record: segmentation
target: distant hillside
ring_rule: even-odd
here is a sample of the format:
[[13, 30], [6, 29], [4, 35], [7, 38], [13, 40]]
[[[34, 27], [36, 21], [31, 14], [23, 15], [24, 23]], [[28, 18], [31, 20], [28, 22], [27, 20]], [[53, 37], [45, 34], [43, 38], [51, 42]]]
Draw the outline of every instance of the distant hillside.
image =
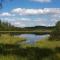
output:
[[36, 29], [41, 30], [52, 30], [56, 27], [54, 26], [49, 26], [51, 27], [43, 26], [37, 26], [33, 27], [25, 27], [25, 29], [27, 29], [31, 30], [29, 29], [34, 30], [38, 30]]

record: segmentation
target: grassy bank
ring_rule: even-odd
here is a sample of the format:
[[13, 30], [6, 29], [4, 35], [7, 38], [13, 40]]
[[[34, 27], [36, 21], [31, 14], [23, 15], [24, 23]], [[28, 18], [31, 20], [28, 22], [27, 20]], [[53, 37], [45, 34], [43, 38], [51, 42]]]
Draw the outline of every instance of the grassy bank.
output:
[[[13, 48], [9, 47], [6, 48], [7, 45], [3, 45], [5, 46], [1, 48], [1, 45], [0, 48], [0, 60], [60, 60], [60, 48], [58, 47], [54, 49], [54, 50], [50, 48], [46, 48], [34, 47], [25, 47], [27, 48], [17, 47]], [[14, 46], [15, 46], [15, 45], [14, 44]], [[2, 51], [1, 52], [1, 50], [2, 50]]]
[[31, 44], [25, 44], [19, 45], [18, 43], [18, 45], [15, 43], [27, 40], [25, 38], [17, 37], [12, 35], [12, 36], [8, 34], [4, 34], [0, 36], [0, 60], [60, 60], [60, 41], [55, 41], [57, 40], [51, 41], [47, 39], [49, 38], [46, 38], [42, 40], [38, 41], [34, 44], [30, 45]]
[[26, 39], [22, 37], [17, 37], [12, 35], [6, 34], [1, 34], [0, 39], [0, 44], [15, 44], [19, 42], [25, 41]]
[[47, 39], [49, 38], [47, 37], [36, 41], [35, 43], [31, 44], [24, 44], [20, 45], [24, 48], [29, 47], [34, 47], [45, 48], [49, 48], [53, 49], [57, 47], [60, 47], [60, 40], [57, 41], [55, 40], [52, 41]]
[[6, 34], [6, 33], [9, 34], [13, 35], [18, 34], [39, 34], [40, 35], [49, 34], [53, 31], [51, 30], [34, 30], [32, 31], [0, 31], [0, 34], [3, 34], [1, 33]]
[[51, 41], [47, 39], [42, 39], [44, 40], [40, 40], [35, 43], [34, 46], [47, 48], [53, 48], [60, 47], [60, 40], [56, 41], [56, 40]]

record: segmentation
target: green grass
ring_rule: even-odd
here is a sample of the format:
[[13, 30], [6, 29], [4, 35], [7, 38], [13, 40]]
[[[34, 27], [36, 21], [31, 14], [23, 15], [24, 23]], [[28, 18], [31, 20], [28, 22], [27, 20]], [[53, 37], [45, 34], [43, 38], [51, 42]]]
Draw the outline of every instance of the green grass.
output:
[[43, 40], [38, 40], [33, 44], [22, 44], [20, 45], [24, 48], [29, 47], [34, 47], [45, 48], [49, 48], [54, 49], [52, 48], [60, 47], [60, 40], [57, 41], [55, 40], [52, 41], [48, 40], [47, 36], [46, 38], [42, 39]]
[[8, 55], [5, 56], [1, 55], [0, 58], [0, 60], [17, 60], [16, 56]]
[[[54, 55], [51, 56], [52, 57], [55, 58], [53, 60], [60, 60], [60, 53], [55, 50], [56, 47], [60, 47], [60, 41], [53, 40], [53, 41], [48, 40], [48, 38], [44, 38], [45, 39], [39, 40], [34, 44], [31, 45], [30, 44], [21, 44], [21, 47], [20, 48], [22, 49], [23, 47], [26, 48], [26, 47], [33, 47], [33, 48], [31, 48], [30, 50], [28, 48], [27, 51], [24, 50], [20, 50], [23, 51], [23, 55], [24, 55], [24, 52], [28, 52], [28, 56], [25, 57], [23, 57], [19, 55], [15, 55], [14, 54], [12, 55], [12, 54], [9, 55], [9, 54], [8, 55], [2, 55], [2, 54], [0, 54], [0, 60], [35, 60], [33, 58], [35, 58], [37, 55], [35, 53], [38, 52], [38, 54], [41, 54], [41, 52], [38, 52], [39, 50], [37, 50], [37, 48], [36, 48], [36, 50], [33, 49], [34, 47], [38, 47], [39, 49], [42, 49], [43, 48], [51, 49], [54, 52]], [[8, 34], [3, 34], [0, 36], [0, 44], [2, 43], [2, 44], [11, 44], [12, 45], [12, 44], [14, 45], [14, 44], [16, 44], [17, 42], [21, 42], [21, 41], [27, 40], [25, 38], [22, 38], [22, 37], [16, 37], [16, 36], [13, 36]], [[51, 60], [52, 58], [50, 58], [50, 56], [49, 57], [45, 57], [42, 60]], [[42, 50], [44, 52], [45, 51], [47, 53], [47, 51], [44, 50]], [[5, 48], [2, 48], [6, 50]], [[35, 50], [36, 52], [34, 52]], [[32, 54], [30, 55], [30, 54]], [[29, 51], [28, 51], [29, 50]], [[34, 52], [34, 53], [33, 52]], [[22, 54], [22, 53], [21, 53]], [[43, 54], [44, 55], [44, 54]], [[35, 56], [36, 55], [36, 56]], [[40, 56], [40, 55], [39, 55]]]
[[38, 40], [33, 44], [24, 44], [20, 45], [24, 48], [29, 47], [34, 47], [45, 48], [49, 48], [53, 49], [57, 47], [60, 47], [60, 40], [57, 41], [55, 40], [50, 41], [52, 40], [48, 40], [47, 36], [46, 38], [42, 39], [43, 40]]
[[49, 38], [45, 38], [45, 39], [37, 41], [34, 45], [36, 47], [49, 48], [53, 48], [60, 47], [60, 40], [56, 41], [56, 40], [51, 41], [47, 39]]
[[27, 58], [23, 57], [25, 58], [15, 55], [0, 55], [0, 60], [27, 60]]
[[49, 34], [53, 31], [51, 30], [29, 30], [31, 31], [26, 30], [24, 31], [0, 31], [1, 35], [3, 33], [12, 33], [12, 35], [15, 34], [42, 34], [40, 35], [44, 34], [48, 34], [47, 33]]
[[22, 37], [10, 36], [12, 35], [6, 34], [2, 34], [0, 37], [0, 43], [7, 44], [15, 44], [19, 42], [25, 41], [26, 39]]

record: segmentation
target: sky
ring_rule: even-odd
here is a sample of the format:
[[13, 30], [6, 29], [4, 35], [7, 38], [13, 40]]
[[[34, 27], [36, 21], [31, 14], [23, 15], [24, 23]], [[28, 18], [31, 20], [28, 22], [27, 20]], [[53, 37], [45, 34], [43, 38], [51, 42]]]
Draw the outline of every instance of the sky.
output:
[[55, 26], [56, 22], [59, 21], [60, 21], [60, 0], [12, 0], [10, 3], [8, 0], [4, 0], [6, 1], [3, 1], [3, 7], [4, 8], [0, 9], [0, 19], [5, 22], [11, 23], [13, 25], [17, 27], [28, 27], [39, 26], [43, 25], [41, 26]]

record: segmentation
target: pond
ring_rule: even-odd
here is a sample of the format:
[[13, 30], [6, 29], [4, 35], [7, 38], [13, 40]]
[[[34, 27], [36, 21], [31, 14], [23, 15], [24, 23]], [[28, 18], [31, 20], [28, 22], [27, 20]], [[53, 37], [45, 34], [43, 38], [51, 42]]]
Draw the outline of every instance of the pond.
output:
[[49, 35], [48, 34], [44, 35], [40, 35], [32, 34], [19, 34], [21, 35], [16, 35], [20, 37], [26, 38], [26, 41], [22, 42], [23, 43], [31, 44], [36, 42], [38, 40], [42, 40], [47, 37], [49, 37]]

